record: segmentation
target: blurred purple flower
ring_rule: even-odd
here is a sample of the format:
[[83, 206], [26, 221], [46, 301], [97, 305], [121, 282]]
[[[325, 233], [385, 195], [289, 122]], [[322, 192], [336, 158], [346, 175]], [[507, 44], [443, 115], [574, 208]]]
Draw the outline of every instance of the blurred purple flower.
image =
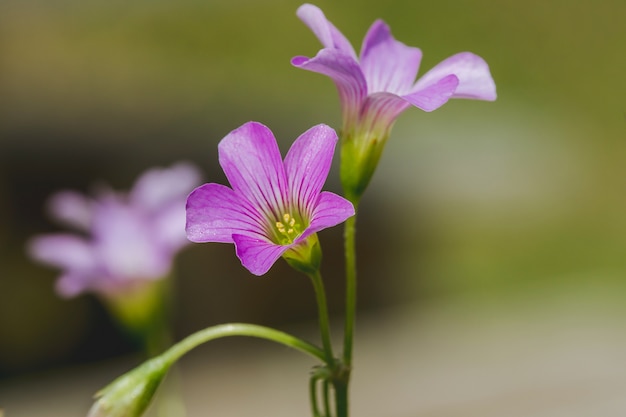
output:
[[266, 126], [251, 121], [228, 134], [220, 143], [218, 148], [220, 163], [232, 188], [213, 183], [205, 184], [193, 191], [187, 200], [187, 234], [190, 241], [234, 243], [237, 255], [245, 267], [255, 275], [262, 275], [268, 271], [277, 259], [301, 248], [307, 244], [307, 240], [320, 230], [337, 225], [355, 213], [351, 203], [336, 194], [320, 191], [328, 175], [338, 135], [327, 125], [318, 125], [303, 133], [293, 144], [283, 161], [274, 135]]
[[415, 82], [422, 56], [421, 49], [406, 46], [393, 37], [387, 24], [380, 20], [374, 22], [365, 36], [359, 58], [348, 40], [325, 16], [319, 8], [310, 4], [304, 4], [297, 10], [297, 15], [316, 35], [324, 47], [314, 58], [299, 56], [292, 58], [292, 64], [297, 67], [326, 75], [333, 79], [339, 91], [345, 118], [352, 124], [369, 117], [383, 118], [386, 124], [392, 123], [403, 110], [412, 105], [429, 112], [439, 108], [451, 98], [465, 98], [492, 101], [496, 99], [495, 85], [485, 61], [477, 55], [467, 52], [460, 53], [450, 57], [438, 64]]
[[348, 40], [325, 16], [319, 8], [310, 4], [304, 4], [297, 11], [298, 16], [312, 31], [324, 46], [314, 58], [295, 56], [291, 62], [296, 67], [326, 75], [332, 79], [338, 89], [343, 115], [341, 161], [341, 177], [346, 195], [351, 201], [357, 201], [367, 186], [375, 169], [394, 122], [403, 111], [412, 105], [429, 112], [439, 108], [451, 98], [463, 98], [492, 101], [496, 99], [495, 85], [486, 62], [477, 55], [467, 52], [457, 54], [446, 59], [415, 81], [422, 57], [421, 49], [407, 46], [393, 38], [389, 27], [381, 20], [374, 21], [364, 39], [359, 58]]
[[170, 271], [175, 254], [187, 243], [184, 230], [185, 218], [184, 206], [187, 195], [200, 181], [199, 172], [191, 164], [181, 163], [166, 169], [153, 169], [146, 172], [138, 179], [128, 194], [116, 193], [109, 189], [103, 190], [93, 199], [72, 191], [63, 191], [54, 195], [49, 202], [50, 213], [57, 219], [83, 232], [83, 234], [60, 233], [34, 237], [28, 244], [28, 251], [35, 260], [60, 268], [63, 272], [56, 285], [57, 290], [62, 296], [71, 297], [86, 291], [107, 295], [113, 295], [133, 289], [145, 282], [164, 278]]

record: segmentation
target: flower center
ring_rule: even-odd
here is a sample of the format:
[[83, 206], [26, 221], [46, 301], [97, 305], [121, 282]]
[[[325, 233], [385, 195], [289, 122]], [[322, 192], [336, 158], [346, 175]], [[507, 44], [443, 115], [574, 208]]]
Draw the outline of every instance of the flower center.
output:
[[302, 231], [301, 219], [297, 219], [296, 217], [289, 213], [285, 213], [280, 221], [275, 222], [275, 228], [277, 239], [281, 245], [288, 245], [294, 242], [295, 239], [301, 235]]

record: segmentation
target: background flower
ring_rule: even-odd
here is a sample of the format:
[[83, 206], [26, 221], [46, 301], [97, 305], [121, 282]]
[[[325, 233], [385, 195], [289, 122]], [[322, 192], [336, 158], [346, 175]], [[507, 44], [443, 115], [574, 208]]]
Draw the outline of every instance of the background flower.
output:
[[72, 191], [63, 191], [53, 196], [48, 204], [52, 216], [82, 233], [62, 233], [38, 236], [29, 241], [28, 251], [35, 260], [60, 268], [62, 273], [57, 283], [57, 291], [66, 298], [87, 291], [113, 296], [139, 286], [144, 281], [150, 281], [165, 277], [171, 268], [174, 256], [186, 243], [184, 231], [184, 202], [188, 193], [199, 181], [199, 173], [192, 165], [181, 163], [166, 169], [152, 169], [142, 175], [128, 194], [118, 193], [108, 189], [101, 189], [95, 198], [87, 197]]

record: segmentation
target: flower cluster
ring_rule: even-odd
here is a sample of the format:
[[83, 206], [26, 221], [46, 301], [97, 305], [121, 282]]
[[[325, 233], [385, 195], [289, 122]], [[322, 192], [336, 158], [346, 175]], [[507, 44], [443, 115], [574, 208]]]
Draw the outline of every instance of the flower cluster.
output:
[[[296, 13], [324, 46], [313, 58], [298, 56], [291, 60], [292, 66], [330, 76], [337, 88], [344, 117], [340, 139], [330, 126], [319, 124], [306, 131], [297, 138], [283, 159], [274, 135], [268, 127], [256, 122], [248, 122], [228, 134], [218, 144], [219, 162], [231, 186], [208, 183], [191, 190], [198, 182], [197, 170], [185, 164], [145, 173], [127, 195], [105, 190], [93, 199], [71, 192], [60, 193], [51, 200], [50, 209], [56, 218], [82, 231], [84, 235], [60, 234], [36, 237], [30, 242], [29, 251], [34, 258], [62, 269], [63, 273], [57, 284], [58, 293], [68, 297], [89, 290], [111, 299], [141, 289], [168, 274], [175, 254], [187, 242], [213, 242], [234, 244], [237, 257], [253, 275], [265, 275], [281, 256], [295, 269], [311, 278], [318, 307], [321, 347], [265, 326], [242, 323], [223, 324], [199, 331], [176, 344], [161, 355], [119, 378], [99, 393], [89, 417], [138, 417], [144, 412], [169, 368], [181, 356], [202, 343], [226, 336], [243, 336], [264, 338], [311, 355], [322, 362], [310, 375], [309, 390], [313, 416], [347, 417], [356, 303], [356, 257], [355, 226], [358, 204], [373, 175], [395, 120], [411, 105], [427, 112], [434, 111], [453, 97], [491, 101], [496, 99], [495, 85], [486, 62], [477, 55], [467, 52], [452, 55], [417, 79], [422, 51], [397, 41], [381, 19], [374, 22], [365, 36], [359, 56], [346, 38], [315, 5], [305, 4]], [[339, 357], [334, 354], [325, 292], [320, 270], [321, 250], [317, 232], [345, 222], [346, 294], [343, 352]], [[322, 190], [329, 173], [337, 141], [341, 145], [340, 172], [344, 197]], [[143, 318], [152, 317], [157, 309], [144, 308]]]

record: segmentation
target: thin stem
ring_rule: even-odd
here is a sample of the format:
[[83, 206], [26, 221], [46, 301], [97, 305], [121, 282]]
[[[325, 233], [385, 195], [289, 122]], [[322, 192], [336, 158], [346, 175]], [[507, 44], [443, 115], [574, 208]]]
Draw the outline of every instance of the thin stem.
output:
[[318, 407], [317, 389], [319, 377], [315, 375], [310, 377], [309, 386], [309, 390], [311, 406], [312, 416], [315, 417], [321, 417]]
[[[346, 305], [344, 337], [343, 364], [350, 370], [352, 361], [353, 339], [356, 311], [356, 297], [357, 283], [356, 260], [356, 246], [355, 242], [356, 226], [356, 213], [355, 216], [348, 218], [345, 223], [344, 237], [345, 251], [346, 275]], [[358, 205], [358, 198], [354, 198], [352, 201], [356, 212]]]
[[318, 347], [297, 337], [291, 335], [268, 327], [244, 323], [229, 323], [210, 327], [199, 331], [190, 335], [170, 348], [169, 350], [162, 354], [162, 359], [171, 364], [188, 352], [199, 345], [215, 339], [232, 336], [243, 336], [254, 337], [272, 341], [295, 349], [308, 354], [326, 363], [326, 354]]
[[330, 331], [329, 317], [324, 286], [322, 278], [318, 269], [315, 272], [308, 274], [313, 284], [316, 296], [318, 307], [319, 324], [322, 342], [325, 354], [325, 362], [332, 368], [335, 361], [332, 347]]

